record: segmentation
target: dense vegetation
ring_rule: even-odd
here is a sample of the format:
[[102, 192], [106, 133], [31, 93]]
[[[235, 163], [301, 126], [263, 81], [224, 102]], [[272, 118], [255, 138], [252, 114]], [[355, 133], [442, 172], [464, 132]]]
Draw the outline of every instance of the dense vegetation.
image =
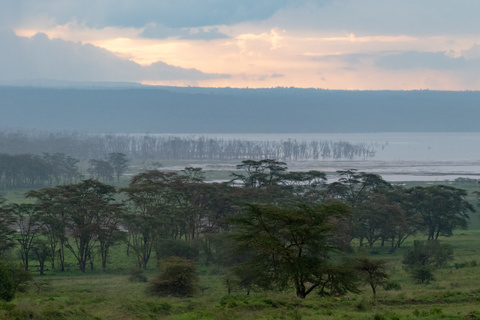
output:
[[[127, 186], [118, 189], [94, 179], [31, 190], [26, 193], [27, 203], [3, 203], [0, 212], [0, 249], [3, 259], [15, 262], [1, 262], [0, 273], [8, 293], [3, 300], [11, 300], [16, 292], [17, 299], [0, 305], [0, 315], [7, 319], [34, 317], [40, 319], [146, 318], [216, 318], [221, 319], [263, 317], [304, 318], [322, 316], [335, 318], [343, 313], [335, 308], [346, 308], [360, 317], [373, 317], [370, 310], [380, 310], [376, 318], [401, 318], [401, 314], [385, 313], [385, 307], [392, 304], [411, 305], [410, 298], [422, 302], [409, 315], [415, 317], [433, 318], [443, 313], [442, 309], [426, 307], [434, 300], [439, 304], [457, 301], [464, 303], [480, 299], [477, 291], [459, 290], [458, 279], [450, 277], [454, 291], [446, 291], [441, 298], [424, 293], [407, 299], [402, 286], [427, 285], [445, 277], [454, 269], [446, 269], [458, 250], [467, 251], [455, 242], [453, 247], [445, 243], [445, 237], [455, 237], [455, 231], [466, 228], [473, 208], [465, 190], [449, 185], [435, 185], [410, 187], [393, 186], [375, 174], [360, 172], [353, 169], [338, 171], [338, 180], [328, 184], [325, 174], [319, 171], [299, 172], [288, 171], [286, 164], [275, 160], [245, 160], [239, 164], [229, 183], [206, 183], [202, 169], [189, 167], [179, 172], [151, 170], [134, 175]], [[87, 293], [81, 297], [88, 305], [79, 306], [68, 289], [61, 284], [72, 280], [72, 286]], [[12, 275], [13, 264], [45, 277], [15, 279]], [[476, 268], [476, 260], [465, 260], [471, 253], [455, 264], [455, 270]], [[473, 310], [462, 311], [456, 316], [478, 316]], [[369, 298], [360, 292], [366, 287], [371, 290]], [[100, 311], [101, 305], [114, 309], [106, 313]], [[158, 266], [161, 272], [145, 283], [154, 273]], [[91, 281], [102, 281], [102, 290]], [[381, 287], [387, 290], [378, 297]], [[48, 282], [56, 289], [48, 289]], [[47, 302], [39, 304], [35, 299]]]

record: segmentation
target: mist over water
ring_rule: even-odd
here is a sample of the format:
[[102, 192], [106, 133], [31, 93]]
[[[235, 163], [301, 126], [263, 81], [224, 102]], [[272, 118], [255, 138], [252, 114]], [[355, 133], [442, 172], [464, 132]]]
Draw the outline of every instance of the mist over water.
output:
[[[307, 141], [345, 141], [353, 144], [362, 143], [375, 146], [376, 153], [372, 158], [348, 160], [314, 160], [292, 161], [287, 162], [289, 170], [300, 171], [314, 169], [328, 172], [333, 179], [334, 171], [353, 168], [363, 171], [381, 174], [384, 179], [391, 181], [451, 181], [460, 177], [480, 179], [480, 133], [360, 133], [356, 134], [348, 133], [319, 133], [315, 134], [205, 134], [197, 135], [210, 138], [267, 141], [284, 141], [288, 140]], [[197, 136], [192, 134], [183, 136]]]

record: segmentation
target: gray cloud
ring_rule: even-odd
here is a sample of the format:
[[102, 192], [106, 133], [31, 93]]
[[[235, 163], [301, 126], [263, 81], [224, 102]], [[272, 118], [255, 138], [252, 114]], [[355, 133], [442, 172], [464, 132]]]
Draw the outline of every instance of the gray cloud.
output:
[[182, 39], [199, 40], [209, 40], [222, 39], [229, 38], [228, 36], [222, 33], [218, 30], [218, 28], [207, 29], [201, 28], [202, 29], [195, 30], [191, 30], [188, 34], [181, 36]]
[[229, 38], [228, 36], [220, 32], [218, 28], [215, 27], [211, 28], [170, 28], [163, 25], [155, 24], [148, 24], [140, 36], [145, 38], [164, 39], [172, 37], [183, 39], [198, 40], [204, 40], [208, 41], [211, 40]]
[[272, 24], [278, 24], [282, 23], [285, 28], [323, 31], [328, 32], [356, 33], [362, 35], [380, 34], [389, 35], [416, 35], [461, 34], [476, 34], [480, 29], [480, 19], [477, 18], [480, 11], [480, 1], [474, 0], [401, 0], [342, 0], [340, 1], [322, 1], [320, 7], [316, 1], [310, 1], [306, 6], [300, 7], [295, 10], [282, 10], [271, 19]]
[[0, 36], [0, 40], [3, 49], [0, 53], [0, 80], [5, 81], [11, 80], [40, 78], [79, 81], [124, 81], [129, 82], [147, 80], [153, 81], [170, 80], [201, 80], [230, 77], [224, 74], [207, 74], [195, 69], [186, 69], [174, 66], [161, 62], [157, 62], [149, 66], [142, 66], [132, 61], [122, 60], [107, 50], [88, 44], [84, 45], [77, 43], [56, 39], [50, 40], [45, 34], [38, 34], [31, 38], [18, 37], [12, 32], [2, 32]]
[[480, 69], [480, 45], [474, 45], [471, 49], [463, 51], [461, 56], [456, 57], [452, 56], [447, 52], [431, 52], [409, 51], [383, 51], [359, 54], [355, 53], [351, 54], [329, 55], [317, 57], [309, 57], [310, 60], [337, 64], [346, 70], [356, 70], [361, 67], [373, 65], [377, 68], [385, 70], [405, 70], [424, 69], [446, 71], [461, 71], [466, 74], [469, 73], [476, 74]]
[[[270, 23], [281, 28], [344, 32], [362, 34], [425, 35], [478, 33], [480, 26], [478, 15], [480, 11], [480, 0], [363, 0], [245, 0], [241, 1], [227, 0], [178, 0], [174, 1], [162, 0], [85, 0], [81, 1], [65, 0], [1, 0], [0, 5], [0, 26], [12, 28], [31, 24], [40, 19], [56, 24], [64, 24], [72, 21], [94, 28], [102, 28], [108, 26], [135, 27], [141, 28], [150, 24], [161, 25], [171, 29], [196, 28], [220, 25], [230, 25], [247, 21], [261, 21], [271, 18]], [[174, 36], [183, 36], [177, 32]]]
[[396, 54], [389, 54], [382, 57], [376, 61], [376, 66], [385, 69], [395, 70], [410, 69], [422, 69], [445, 70], [457, 70], [475, 67], [478, 68], [478, 60], [467, 61], [464, 57], [449, 57], [446, 52], [425, 52], [409, 51]]
[[143, 27], [149, 23], [158, 23], [170, 28], [193, 28], [218, 25], [228, 25], [246, 21], [263, 20], [273, 15], [278, 10], [287, 6], [297, 6], [308, 0], [244, 0], [240, 1], [226, 0], [204, 0], [200, 1], [188, 0], [178, 0], [174, 1], [162, 0], [125, 0], [121, 1], [115, 0], [85, 0], [81, 1], [65, 0], [2, 0], [0, 4], [0, 12], [8, 12], [15, 13], [16, 18], [9, 22], [9, 27], [15, 21], [21, 24], [34, 17], [43, 16], [53, 19], [55, 23], [62, 24], [73, 21], [92, 27], [99, 28], [107, 26]]
[[265, 81], [269, 79], [282, 78], [286, 75], [283, 74], [275, 73], [268, 75], [261, 75], [256, 78], [257, 81]]

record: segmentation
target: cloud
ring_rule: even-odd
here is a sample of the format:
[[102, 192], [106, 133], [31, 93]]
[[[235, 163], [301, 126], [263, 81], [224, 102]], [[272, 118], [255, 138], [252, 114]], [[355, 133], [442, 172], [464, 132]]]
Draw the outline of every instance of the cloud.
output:
[[155, 39], [177, 38], [181, 39], [192, 40], [207, 40], [205, 41], [220, 39], [224, 39], [229, 38], [227, 35], [219, 31], [218, 27], [190, 28], [170, 28], [159, 24], [151, 23], [146, 26], [144, 30], [140, 35], [141, 37]]
[[464, 57], [452, 57], [447, 54], [447, 52], [423, 52], [409, 51], [405, 52], [385, 55], [376, 62], [376, 66], [385, 69], [395, 70], [418, 69], [447, 70], [456, 70], [474, 67], [478, 69], [478, 61], [472, 61], [468, 62]]
[[[76, 21], [89, 27], [102, 28], [107, 26], [134, 27], [140, 28], [150, 23], [162, 24], [170, 28], [194, 28], [207, 26], [228, 25], [249, 21], [264, 20], [271, 16], [281, 8], [298, 5], [308, 0], [244, 0], [240, 1], [220, 0], [204, 0], [200, 1], [184, 0], [169, 1], [163, 0], [101, 0], [85, 0], [81, 1], [65, 0], [2, 0], [0, 7], [0, 12], [15, 12], [17, 22], [24, 23], [33, 17], [44, 16], [58, 24], [65, 24], [72, 21]], [[9, 27], [15, 21], [11, 19]]]
[[53, 26], [76, 22], [87, 27], [101, 29], [109, 26], [142, 28], [152, 23], [174, 29], [210, 27], [224, 25], [229, 26], [251, 21], [260, 22], [268, 20], [268, 29], [276, 27], [297, 30], [319, 31], [326, 32], [367, 34], [424, 35], [449, 34], [475, 34], [479, 30], [480, 22], [477, 14], [480, 10], [480, 0], [402, 0], [343, 0], [339, 1], [329, 0], [244, 0], [240, 1], [226, 0], [178, 0], [174, 1], [158, 0], [85, 0], [81, 1], [65, 0], [1, 0], [0, 5], [0, 27], [19, 28], [41, 23]]
[[451, 70], [463, 70], [467, 71], [480, 68], [480, 46], [476, 45], [470, 49], [463, 52], [472, 58], [467, 60], [465, 56], [454, 56], [453, 53], [444, 51], [440, 52], [404, 51], [397, 50], [393, 51], [382, 51], [367, 53], [359, 53], [317, 56], [308, 57], [310, 60], [322, 62], [341, 64], [343, 68], [353, 70], [357, 67], [363, 67], [371, 66], [379, 69], [386, 70], [397, 71], [419, 69], [425, 69], [442, 71]]
[[262, 82], [271, 79], [279, 79], [284, 77], [285, 75], [277, 73], [272, 73], [274, 74], [266, 75], [261, 75], [259, 76], [254, 80]]
[[189, 33], [183, 36], [181, 36], [181, 39], [200, 40], [207, 40], [225, 39], [230, 37], [225, 34], [220, 32], [218, 28], [200, 28], [198, 29], [191, 29]]
[[468, 60], [480, 59], [480, 45], [478, 44], [474, 44], [473, 46], [468, 49], [464, 50], [461, 52], [461, 56]]
[[395, 0], [342, 0], [340, 1], [311, 1], [304, 5], [295, 8], [281, 9], [267, 22], [272, 25], [279, 25], [290, 30], [302, 30], [309, 32], [316, 30], [320, 32], [343, 34], [354, 33], [364, 35], [425, 35], [452, 34], [477, 34], [480, 27], [478, 16], [480, 9], [480, 1], [472, 0], [405, 0], [401, 1]]
[[155, 81], [186, 80], [195, 81], [230, 77], [225, 74], [212, 74], [204, 73], [196, 69], [186, 69], [170, 65], [163, 62], [157, 62], [147, 66], [142, 66], [132, 61], [121, 59], [109, 51], [89, 44], [84, 44], [56, 39], [50, 39], [44, 34], [36, 34], [33, 38], [18, 37], [12, 32], [2, 32], [0, 38], [3, 49], [0, 53], [0, 80], [4, 81], [13, 80], [41, 78], [63, 80], [86, 81], [125, 81], [129, 82], [138, 81]]

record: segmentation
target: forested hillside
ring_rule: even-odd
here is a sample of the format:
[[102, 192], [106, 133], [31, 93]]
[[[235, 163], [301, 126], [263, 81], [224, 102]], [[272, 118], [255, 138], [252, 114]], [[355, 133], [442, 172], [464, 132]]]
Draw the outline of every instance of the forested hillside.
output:
[[402, 91], [338, 91], [288, 88], [258, 89], [173, 88], [169, 87], [73, 89], [66, 88], [0, 87], [0, 126], [6, 130], [31, 129], [54, 131], [72, 130], [83, 132], [123, 133], [285, 133], [348, 132], [470, 132], [479, 130], [478, 121], [480, 114], [480, 92]]

